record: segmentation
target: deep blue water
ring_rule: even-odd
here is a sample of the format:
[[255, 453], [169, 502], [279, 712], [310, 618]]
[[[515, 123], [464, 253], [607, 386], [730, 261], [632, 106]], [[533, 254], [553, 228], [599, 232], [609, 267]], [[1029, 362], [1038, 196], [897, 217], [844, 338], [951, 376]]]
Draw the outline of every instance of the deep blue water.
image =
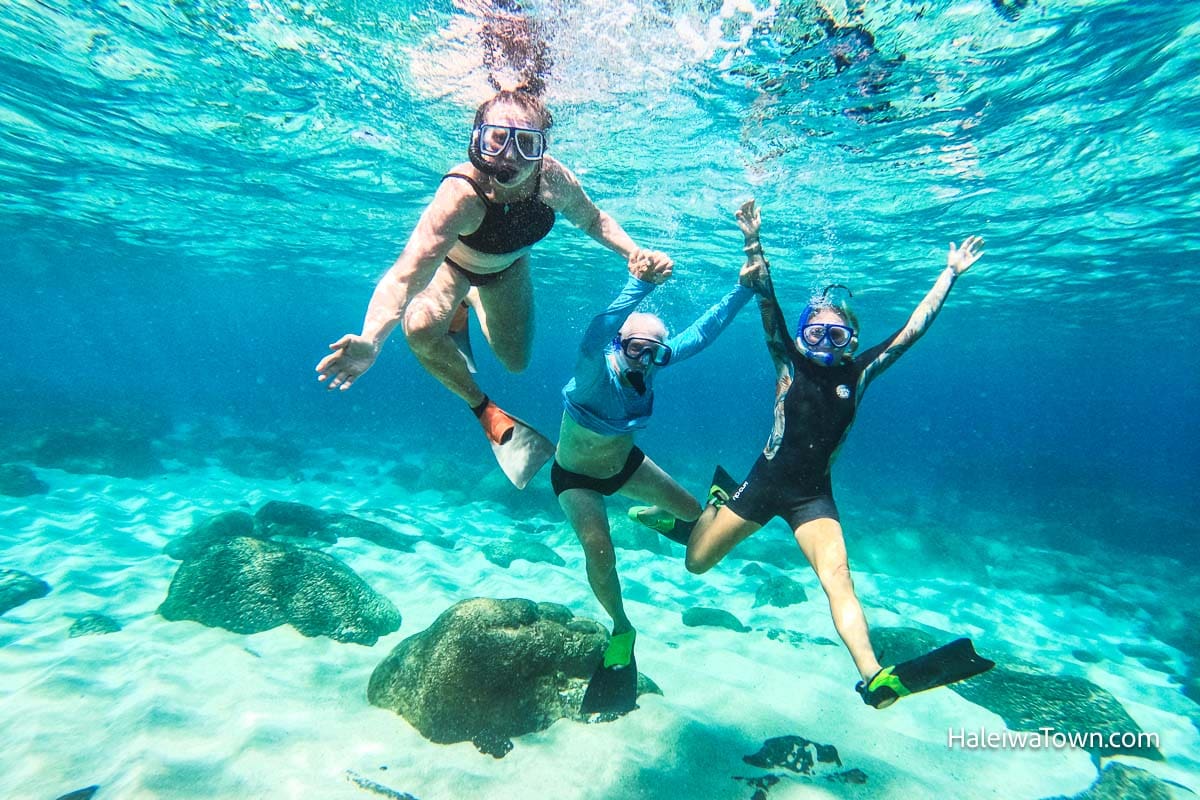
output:
[[[639, 242], [673, 254], [678, 277], [652, 301], [675, 328], [686, 324], [734, 280], [741, 250], [731, 212], [751, 194], [763, 204], [764, 239], [786, 310], [794, 319], [813, 286], [836, 279], [852, 285], [866, 345], [896, 329], [944, 265], [946, 243], [976, 232], [987, 239], [987, 254], [958, 285], [929, 334], [872, 388], [834, 473], [852, 515], [866, 501], [952, 526], [963, 507], [1009, 516], [1011, 537], [1071, 549], [1093, 542], [1198, 560], [1195, 487], [1200, 480], [1198, 407], [1200, 306], [1199, 8], [1181, 3], [1032, 3], [1010, 19], [989, 2], [897, 2], [843, 17], [843, 30], [872, 32], [873, 50], [857, 34], [854, 64], [838, 73], [831, 43], [812, 33], [813, 8], [784, 3], [712, 28], [705, 4], [644, 5], [629, 19], [566, 4], [534, 3], [557, 50], [548, 101], [556, 114], [552, 150]], [[161, 414], [166, 426], [217, 416], [300, 443], [358, 454], [394, 446], [487, 467], [491, 456], [467, 411], [421, 370], [398, 336], [355, 389], [333, 397], [318, 386], [312, 369], [330, 341], [358, 327], [374, 282], [395, 258], [440, 174], [459, 160], [480, 73], [461, 57], [469, 15], [447, 5], [409, 10], [359, 3], [344, 7], [15, 3], [0, 24], [0, 277], [9, 451], [40, 428], [101, 414]], [[655, 419], [640, 443], [657, 461], [698, 488], [715, 462], [744, 473], [769, 432], [772, 374], [752, 309], [707, 354], [660, 377]], [[621, 287], [624, 265], [563, 220], [534, 253], [538, 324], [532, 366], [513, 377], [484, 355], [480, 381], [501, 403], [553, 436], [578, 333]]]

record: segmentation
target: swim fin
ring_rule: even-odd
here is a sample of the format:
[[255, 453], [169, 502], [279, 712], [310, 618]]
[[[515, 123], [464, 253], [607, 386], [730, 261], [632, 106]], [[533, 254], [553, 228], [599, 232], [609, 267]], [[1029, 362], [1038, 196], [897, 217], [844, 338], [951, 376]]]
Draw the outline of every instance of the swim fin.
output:
[[[622, 665], [605, 666], [609, 658], [602, 659], [595, 669], [581, 704], [581, 712], [585, 714], [600, 713], [624, 714], [636, 708], [638, 674], [632, 641], [629, 642], [628, 662]], [[610, 649], [616, 643], [618, 636], [610, 640]]]
[[475, 374], [477, 370], [473, 354], [470, 338], [468, 320], [468, 313], [469, 305], [464, 301], [456, 311], [449, 328], [449, 335], [459, 353], [463, 358], [470, 373]]
[[719, 464], [715, 469], [710, 485], [708, 497], [708, 503], [718, 507], [723, 506], [740, 484], [723, 468]]
[[519, 489], [524, 489], [529, 482], [554, 455], [555, 447], [552, 442], [532, 427], [518, 418], [512, 417], [514, 425], [511, 435], [504, 439], [502, 443], [490, 442], [496, 459], [505, 475]]
[[[634, 506], [629, 509], [628, 514], [630, 519], [654, 530], [672, 541], [687, 546], [696, 522], [678, 519], [654, 506]], [[728, 500], [732, 491], [738, 485], [722, 467], [717, 466], [714, 472], [706, 502], [717, 507], [723, 506]]]
[[861, 680], [855, 687], [865, 703], [879, 709], [886, 708], [901, 697], [963, 680], [990, 670], [996, 663], [977, 654], [970, 638], [960, 638], [930, 652], [896, 665], [882, 668], [866, 685]]

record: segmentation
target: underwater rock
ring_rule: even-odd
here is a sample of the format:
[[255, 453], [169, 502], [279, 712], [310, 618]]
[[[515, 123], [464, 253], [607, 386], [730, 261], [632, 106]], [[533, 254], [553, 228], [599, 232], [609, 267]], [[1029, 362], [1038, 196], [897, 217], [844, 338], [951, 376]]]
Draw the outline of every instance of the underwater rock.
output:
[[[843, 765], [835, 746], [816, 743], [798, 735], [787, 735], [766, 740], [758, 752], [742, 758], [747, 764], [763, 769], [782, 768], [809, 778], [821, 778], [829, 782], [851, 784], [866, 784], [868, 775], [860, 769], [837, 771]], [[770, 789], [782, 780], [781, 775], [769, 774], [753, 778], [734, 776], [735, 780], [744, 782], [757, 789], [751, 800], [765, 800]]]
[[59, 469], [76, 474], [104, 474], [120, 478], [143, 479], [162, 472], [164, 467], [153, 452], [152, 441], [141, 433], [124, 429], [102, 420], [85, 429], [51, 431], [45, 435], [34, 451], [34, 461], [37, 466]]
[[1147, 771], [1117, 762], [1110, 762], [1097, 779], [1087, 790], [1072, 797], [1058, 796], [1044, 800], [1173, 800], [1176, 796], [1169, 785]]
[[273, 434], [257, 434], [250, 436], [225, 436], [209, 447], [208, 455], [219, 461], [226, 469], [242, 477], [257, 479], [278, 480], [288, 479], [304, 467], [305, 452], [293, 443]]
[[[869, 635], [872, 645], [880, 661], [886, 664], [895, 664], [915, 658], [932, 650], [937, 646], [936, 637], [924, 630], [907, 627], [881, 627], [870, 628]], [[953, 638], [947, 634], [946, 640]]]
[[540, 562], [552, 564], [558, 566], [566, 566], [566, 562], [551, 548], [539, 542], [521, 541], [513, 542], [498, 542], [489, 544], [483, 547], [484, 557], [491, 562], [503, 568], [508, 568], [512, 562], [519, 559], [536, 563]]
[[797, 582], [786, 576], [775, 576], [767, 579], [757, 590], [754, 608], [766, 605], [777, 607], [786, 607], [797, 603], [804, 602], [807, 598], [804, 588]]
[[682, 621], [685, 626], [692, 627], [708, 626], [726, 628], [740, 633], [751, 630], [731, 613], [720, 609], [701, 607], [693, 607], [684, 611], [682, 615]]
[[402, 617], [392, 602], [376, 592], [343, 563], [319, 551], [248, 537], [237, 537], [213, 546], [180, 564], [158, 613], [170, 621], [190, 620], [244, 634], [264, 631], [287, 623], [306, 636], [328, 636], [338, 641], [372, 645], [382, 636], [399, 629]]
[[798, 567], [801, 562], [797, 559], [801, 556], [793, 542], [790, 547], [787, 543], [766, 538], [759, 538], [751, 537], [738, 545], [730, 554], [730, 558], [766, 563], [786, 571]]
[[742, 758], [746, 763], [763, 769], [784, 768], [796, 773], [811, 776], [828, 770], [822, 770], [818, 765], [831, 764], [841, 768], [842, 762], [834, 745], [822, 745], [795, 734], [767, 739], [757, 753]]
[[837, 646], [838, 643], [826, 637], [814, 636], [793, 630], [772, 628], [767, 630], [767, 637], [772, 640], [783, 641], [793, 645], [800, 645]]
[[75, 638], [90, 635], [104, 635], [119, 632], [123, 627], [110, 617], [97, 613], [88, 613], [79, 618], [74, 622], [69, 631], [69, 638]]
[[1137, 660], [1145, 666], [1156, 671], [1170, 674], [1174, 671], [1171, 664], [1172, 658], [1171, 654], [1157, 647], [1141, 643], [1120, 643], [1117, 648], [1121, 653]]
[[771, 573], [764, 568], [757, 562], [752, 562], [747, 564], [740, 570], [740, 574], [749, 577], [760, 577], [767, 578], [771, 577]]
[[312, 539], [329, 544], [337, 542], [337, 535], [326, 529], [334, 522], [334, 515], [316, 508], [299, 503], [280, 501], [269, 501], [255, 512], [254, 519], [264, 533], [266, 538], [280, 538], [296, 540]]
[[43, 597], [49, 593], [51, 588], [46, 582], [20, 571], [0, 568], [0, 615], [31, 600]]
[[[408, 526], [417, 531], [415, 538], [445, 550], [451, 550], [455, 549], [458, 539], [450, 534], [440, 527], [417, 516], [393, 509], [373, 508], [368, 510], [372, 515], [383, 518], [403, 526]], [[412, 534], [400, 534], [408, 537]]]
[[37, 477], [33, 470], [23, 465], [15, 464], [0, 465], [0, 495], [15, 497], [24, 497], [36, 494], [43, 494], [49, 491], [49, 485]]
[[1090, 651], [1081, 649], [1076, 649], [1072, 651], [1073, 658], [1083, 663], [1099, 663], [1103, 660], [1102, 657]]
[[371, 675], [367, 692], [369, 703], [399, 713], [427, 739], [442, 744], [480, 739], [493, 749], [505, 739], [544, 729], [562, 717], [580, 720], [580, 699], [607, 643], [607, 631], [594, 620], [576, 617], [562, 605], [518, 599], [475, 598], [458, 602], [442, 613], [429, 628], [400, 642]]
[[1031, 669], [997, 665], [992, 670], [948, 687], [964, 698], [1002, 717], [1010, 730], [1034, 732], [1047, 728], [1063, 734], [1096, 732], [1102, 734], [1103, 743], [1089, 741], [1081, 748], [1102, 757], [1120, 754], [1133, 755], [1163, 761], [1163, 754], [1155, 747], [1109, 746], [1108, 733], [1137, 734], [1142, 731], [1119, 702], [1106, 690], [1083, 678], [1039, 673]]
[[90, 800], [100, 789], [100, 785], [93, 785], [88, 787], [70, 792], [59, 797], [55, 800]]
[[332, 544], [343, 538], [360, 538], [386, 548], [402, 552], [413, 552], [418, 538], [398, 532], [382, 524], [344, 513], [328, 512], [303, 504], [284, 501], [268, 501], [255, 514], [255, 520], [265, 538], [277, 539], [305, 544], [313, 542]]
[[175, 560], [185, 560], [197, 557], [211, 547], [238, 537], [265, 538], [264, 534], [260, 533], [253, 517], [242, 511], [231, 511], [205, 517], [186, 534], [171, 540], [164, 548], [164, 553]]

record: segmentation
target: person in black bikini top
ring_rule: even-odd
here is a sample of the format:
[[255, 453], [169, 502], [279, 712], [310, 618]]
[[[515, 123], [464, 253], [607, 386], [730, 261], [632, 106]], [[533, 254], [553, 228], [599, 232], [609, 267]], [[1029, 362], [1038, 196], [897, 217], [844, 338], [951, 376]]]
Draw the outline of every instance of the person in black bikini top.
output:
[[318, 378], [330, 389], [347, 389], [373, 365], [385, 340], [400, 323], [410, 346], [424, 368], [473, 409], [509, 477], [521, 488], [552, 452], [552, 444], [494, 405], [473, 378], [468, 360], [454, 338], [466, 328], [468, 307], [474, 310], [485, 337], [498, 359], [509, 371], [520, 372], [528, 365], [532, 335], [532, 290], [529, 261], [530, 248], [550, 231], [558, 212], [597, 241], [627, 260], [640, 257], [670, 270], [672, 261], [665, 253], [640, 248], [611, 216], [595, 207], [572, 172], [545, 152], [550, 113], [530, 91], [501, 91], [478, 107], [468, 149], [469, 160], [446, 174], [396, 262], [375, 287], [360, 334], [347, 334], [330, 345], [331, 353], [317, 365]]

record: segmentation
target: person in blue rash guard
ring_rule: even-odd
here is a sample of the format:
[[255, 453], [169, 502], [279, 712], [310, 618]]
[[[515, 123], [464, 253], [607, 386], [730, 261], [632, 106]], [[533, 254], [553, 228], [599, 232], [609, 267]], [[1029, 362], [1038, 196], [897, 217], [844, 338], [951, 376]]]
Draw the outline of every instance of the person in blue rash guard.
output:
[[605, 667], [623, 666], [630, 660], [635, 632], [624, 611], [604, 497], [617, 493], [635, 500], [659, 505], [682, 519], [695, 520], [702, 510], [696, 499], [634, 445], [635, 433], [646, 426], [654, 408], [654, 379], [663, 368], [683, 362], [711, 344], [753, 295], [764, 274], [761, 264], [749, 262], [742, 268], [737, 285], [682, 332], [670, 338], [662, 319], [652, 314], [634, 312], [639, 303], [671, 275], [671, 264], [638, 255], [630, 260], [630, 276], [620, 295], [588, 325], [581, 342], [573, 378], [563, 389], [564, 413], [551, 478], [553, 489], [584, 550], [589, 582], [596, 596], [613, 621], [613, 635], [605, 655]]

